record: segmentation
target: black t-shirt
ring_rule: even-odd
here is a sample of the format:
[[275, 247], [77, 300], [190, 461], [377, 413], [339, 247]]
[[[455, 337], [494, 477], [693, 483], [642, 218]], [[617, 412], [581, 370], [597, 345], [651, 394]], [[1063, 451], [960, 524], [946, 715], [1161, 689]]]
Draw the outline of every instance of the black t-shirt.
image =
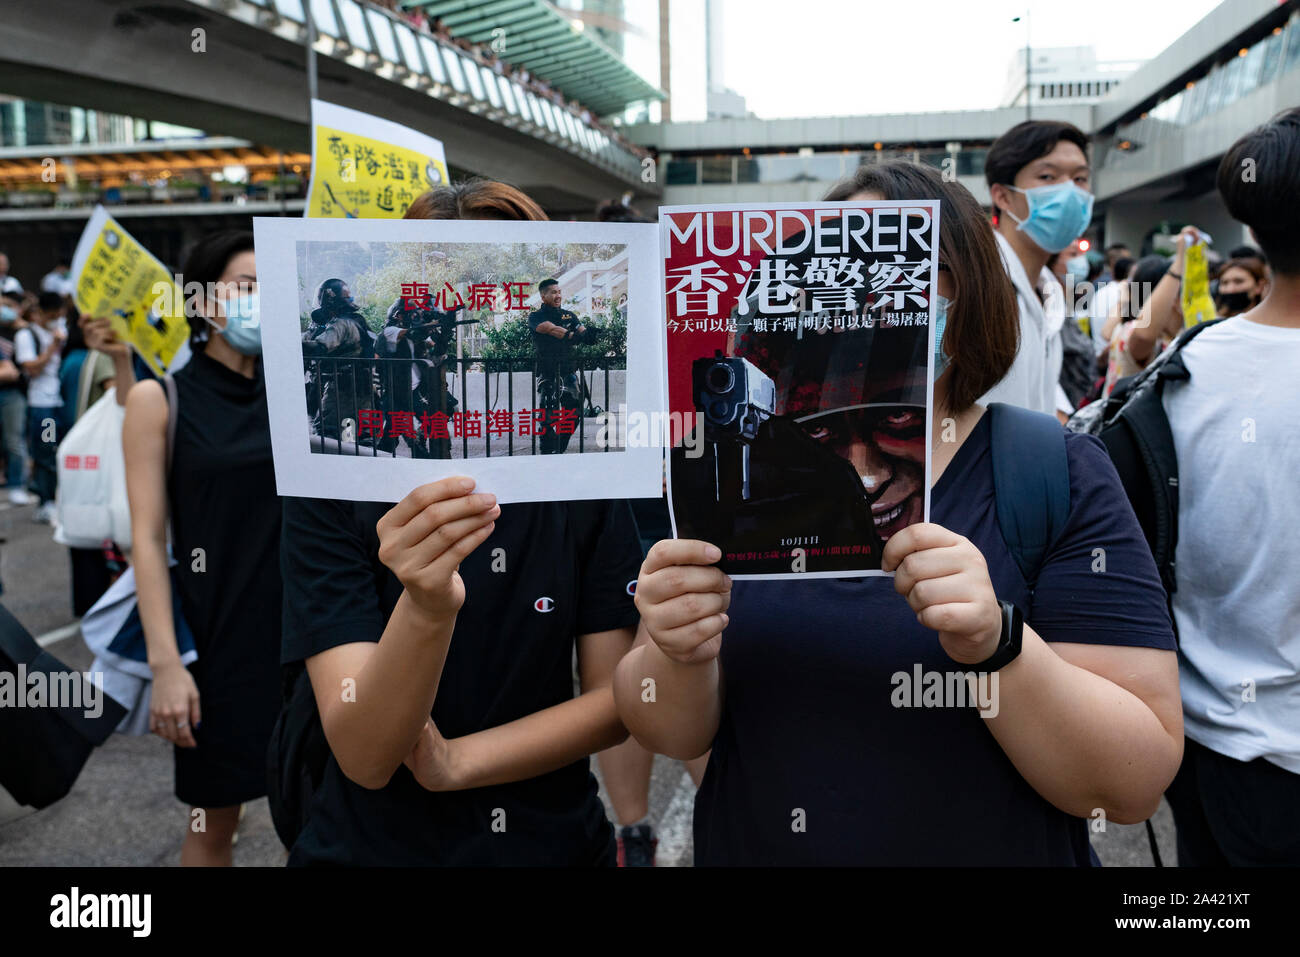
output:
[[[641, 556], [632, 514], [626, 501], [506, 504], [493, 532], [459, 567], [468, 595], [457, 620], [431, 717], [448, 740], [504, 724], [573, 698], [572, 658], [576, 636], [636, 625], [638, 618], [632, 598]], [[385, 788], [369, 791], [346, 778], [332, 756], [311, 807], [309, 822], [292, 850], [290, 864], [411, 865], [586, 865], [600, 862], [609, 851], [613, 835], [586, 758], [530, 780], [470, 790], [434, 793], [422, 788], [402, 765]], [[375, 524], [391, 505], [285, 498], [281, 565], [284, 583], [283, 662], [294, 662], [348, 642], [379, 640], [403, 587], [379, 560]]]
[[575, 331], [580, 323], [576, 314], [545, 304], [528, 315], [528, 323], [537, 355], [540, 360], [562, 360], [571, 357], [574, 340], [562, 340], [550, 335], [536, 332], [540, 324], [547, 322]]

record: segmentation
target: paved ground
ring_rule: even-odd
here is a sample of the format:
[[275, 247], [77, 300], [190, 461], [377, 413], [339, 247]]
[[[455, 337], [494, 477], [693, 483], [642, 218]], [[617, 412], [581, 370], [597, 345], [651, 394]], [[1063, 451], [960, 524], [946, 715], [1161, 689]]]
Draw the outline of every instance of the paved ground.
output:
[[[129, 865], [166, 866], [177, 864], [188, 811], [173, 796], [171, 747], [159, 738], [115, 736], [93, 753], [71, 794], [50, 808], [11, 819], [0, 809], [0, 866]], [[73, 668], [86, 669], [92, 659], [77, 633], [70, 606], [67, 550], [51, 542], [50, 527], [30, 522], [31, 507], [14, 508], [0, 502], [0, 534], [8, 541], [0, 547], [0, 577], [5, 589], [0, 601], [36, 636], [46, 636], [47, 650]], [[650, 810], [660, 839], [659, 864], [690, 866], [693, 859], [691, 827], [694, 788], [681, 763], [657, 756], [650, 789]], [[234, 853], [237, 866], [280, 866], [287, 857], [273, 831], [265, 799], [249, 804]], [[1143, 826], [1111, 826], [1091, 839], [1106, 865], [1151, 865], [1151, 857]], [[1158, 840], [1167, 865], [1175, 859], [1172, 820], [1164, 804], [1155, 818]]]

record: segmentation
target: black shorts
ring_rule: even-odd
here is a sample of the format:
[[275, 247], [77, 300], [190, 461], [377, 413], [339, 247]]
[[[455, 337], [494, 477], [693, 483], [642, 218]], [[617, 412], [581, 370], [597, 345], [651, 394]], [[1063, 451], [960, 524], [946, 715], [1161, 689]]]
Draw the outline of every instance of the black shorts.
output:
[[1182, 766], [1165, 794], [1174, 815], [1177, 831], [1178, 864], [1184, 867], [1274, 866], [1299, 866], [1300, 858], [1300, 777], [1262, 758], [1246, 762], [1230, 758], [1187, 738]]

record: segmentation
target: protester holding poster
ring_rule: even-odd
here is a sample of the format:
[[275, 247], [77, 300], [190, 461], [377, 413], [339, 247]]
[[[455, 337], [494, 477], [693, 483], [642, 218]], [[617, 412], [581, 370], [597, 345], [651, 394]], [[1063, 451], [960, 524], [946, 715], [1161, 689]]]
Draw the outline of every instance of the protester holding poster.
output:
[[108, 319], [118, 339], [131, 345], [155, 375], [160, 376], [181, 366], [186, 358], [188, 327], [185, 316], [185, 296], [192, 292], [182, 290], [167, 269], [129, 234], [101, 207], [97, 207], [81, 236], [73, 260], [73, 273], [76, 277], [75, 302], [81, 314], [98, 319]]
[[[880, 529], [884, 576], [736, 582], [720, 569], [721, 543], [682, 539], [656, 543], [642, 567], [635, 594], [643, 624], [636, 646], [616, 669], [615, 694], [621, 716], [635, 738], [652, 751], [687, 760], [713, 748], [695, 808], [696, 864], [973, 865], [1088, 865], [1088, 817], [1130, 823], [1149, 817], [1179, 765], [1182, 736], [1174, 645], [1162, 588], [1146, 544], [1101, 444], [1094, 438], [1064, 434], [1052, 417], [1002, 405], [987, 411], [974, 402], [1005, 374], [1015, 355], [1018, 317], [1013, 292], [981, 208], [966, 190], [923, 165], [887, 163], [863, 167], [828, 197], [870, 211], [905, 200], [900, 230], [923, 239], [930, 207], [938, 206], [934, 416], [918, 439], [932, 457], [931, 521]], [[1057, 535], [1032, 563], [1008, 547], [995, 481], [1009, 463], [994, 451], [1010, 447], [1032, 457], [1040, 446], [1061, 457], [1038, 465], [1033, 475], [1068, 485], [1067, 501], [1029, 502], [1029, 508], [1065, 510]], [[834, 368], [856, 374], [871, 357], [857, 343], [834, 355]], [[903, 444], [880, 422], [882, 451]], [[728, 315], [734, 304], [720, 297], [709, 318]], [[848, 389], [846, 406], [860, 405], [859, 394]], [[1001, 502], [1023, 518], [1022, 504]]]
[[[392, 502], [432, 479], [462, 474], [486, 481], [502, 501], [566, 500], [658, 494], [662, 481], [661, 416], [656, 228], [653, 224], [501, 222], [422, 217], [428, 202], [421, 197], [403, 221], [258, 218], [254, 225], [263, 280], [267, 375], [279, 493]], [[609, 316], [610, 301], [628, 295], [617, 318]]]
[[[490, 485], [454, 475], [414, 488], [397, 504], [298, 498], [285, 499], [282, 574], [285, 586], [283, 661], [304, 664], [331, 753], [290, 856], [290, 865], [486, 865], [613, 866], [615, 842], [587, 757], [626, 739], [609, 687], [615, 665], [631, 644], [637, 617], [631, 595], [641, 552], [626, 501], [555, 502], [499, 505]], [[502, 183], [477, 181], [439, 189], [416, 200], [408, 216], [479, 220], [546, 219], [532, 199]], [[576, 648], [582, 692], [574, 696], [572, 660]]]
[[[185, 306], [194, 358], [169, 381], [144, 380], [132, 388], [127, 400], [123, 434], [138, 605], [153, 676], [149, 729], [175, 745], [175, 795], [192, 807], [180, 858], [183, 865], [229, 865], [241, 804], [266, 794], [265, 755], [279, 704], [280, 581], [277, 570], [281, 507], [275, 489], [261, 352], [257, 273], [251, 232], [230, 230], [199, 241], [184, 265], [184, 281], [200, 292]], [[198, 657], [188, 668], [179, 659], [174, 607], [191, 630]], [[168, 572], [168, 539], [176, 567]], [[174, 417], [174, 437], [169, 436], [169, 415]]]
[[[927, 515], [928, 368], [939, 211], [935, 204], [883, 203], [795, 208], [663, 209], [668, 305], [669, 407], [690, 422], [670, 459], [670, 502], [678, 537], [705, 538], [723, 547], [723, 569], [742, 576], [878, 574], [883, 540]], [[704, 455], [693, 455], [686, 432], [703, 439]]]

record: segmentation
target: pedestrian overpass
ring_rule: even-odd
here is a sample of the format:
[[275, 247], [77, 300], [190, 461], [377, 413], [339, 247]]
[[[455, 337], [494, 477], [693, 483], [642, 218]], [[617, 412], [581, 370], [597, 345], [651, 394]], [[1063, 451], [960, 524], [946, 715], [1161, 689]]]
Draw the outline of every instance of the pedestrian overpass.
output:
[[[308, 151], [310, 114], [307, 71], [308, 9], [314, 26], [319, 98], [387, 118], [442, 139], [450, 166], [516, 184], [554, 214], [588, 214], [598, 201], [630, 191], [643, 198], [660, 195], [643, 150], [618, 136], [616, 131], [581, 116], [444, 41], [363, 0], [41, 0], [8, 0], [0, 44], [0, 92], [18, 97], [64, 103], [178, 124], [285, 150]], [[653, 99], [663, 94], [633, 74], [620, 77], [620, 88]]]

